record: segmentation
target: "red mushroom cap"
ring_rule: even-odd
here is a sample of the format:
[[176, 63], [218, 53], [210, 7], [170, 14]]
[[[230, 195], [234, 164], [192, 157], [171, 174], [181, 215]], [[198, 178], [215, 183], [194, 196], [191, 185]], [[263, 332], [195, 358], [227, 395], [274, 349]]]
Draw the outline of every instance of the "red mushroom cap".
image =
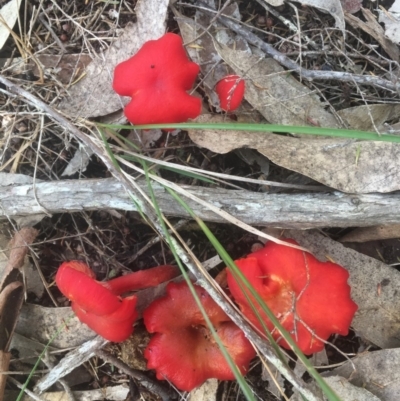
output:
[[76, 303], [87, 312], [99, 315], [107, 315], [114, 312], [120, 307], [121, 303], [120, 298], [94, 279], [94, 274], [91, 270], [85, 263], [78, 261], [70, 261], [62, 263], [58, 270], [55, 280], [59, 289], [67, 298]]
[[152, 287], [169, 280], [179, 275], [180, 271], [178, 268], [171, 265], [162, 265], [156, 267], [131, 273], [108, 281], [104, 285], [115, 294], [120, 295], [127, 292]]
[[[234, 380], [234, 375], [213, 338], [187, 284], [183, 282], [178, 284], [172, 283], [168, 284], [166, 296], [155, 301], [143, 312], [144, 322], [148, 331], [155, 334], [152, 338], [144, 353], [148, 363], [148, 369], [156, 369], [157, 379], [169, 379], [179, 390], [190, 391], [209, 378], [216, 378], [222, 380]], [[242, 332], [229, 318], [213, 300], [205, 290], [195, 285], [196, 292], [200, 300], [223, 343], [242, 374], [247, 372], [250, 360], [255, 356], [255, 351]]]
[[90, 313], [81, 308], [77, 303], [73, 302], [71, 305], [72, 309], [82, 323], [84, 323], [94, 331], [109, 341], [116, 342], [121, 342], [126, 340], [133, 333], [133, 322], [137, 319], [138, 315], [135, 308], [136, 306], [137, 300], [136, 296], [129, 296], [131, 297], [124, 298], [120, 304], [120, 307], [113, 313], [101, 316]]
[[220, 107], [222, 110], [230, 112], [236, 110], [240, 105], [243, 99], [245, 90], [245, 82], [240, 76], [236, 75], [227, 75], [216, 84], [216, 91], [220, 101]]
[[199, 72], [199, 66], [188, 59], [180, 36], [172, 33], [167, 33], [159, 39], [146, 42], [133, 57], [117, 65], [114, 75], [113, 88], [119, 95], [132, 97], [131, 101], [125, 108], [124, 112], [128, 120], [134, 124], [167, 123], [185, 122], [190, 118], [195, 118], [201, 113], [201, 99], [189, 95], [186, 91], [190, 90]]
[[[264, 248], [251, 254], [247, 258], [241, 259], [235, 262], [251, 284], [284, 327], [290, 334], [304, 354], [310, 354], [320, 351], [324, 348], [324, 342], [331, 334], [336, 333], [346, 336], [354, 315], [358, 308], [350, 296], [350, 287], [347, 282], [349, 275], [348, 271], [335, 263], [318, 261], [313, 255], [300, 250], [270, 242]], [[233, 275], [228, 270], [228, 283], [230, 291], [246, 317], [257, 327], [262, 331], [262, 326]], [[264, 320], [266, 325], [272, 332], [274, 338], [278, 340], [281, 336], [252, 296], [247, 294], [253, 301], [257, 310]], [[290, 349], [286, 341], [280, 339], [279, 344], [284, 347]], [[293, 240], [287, 241], [296, 244]]]

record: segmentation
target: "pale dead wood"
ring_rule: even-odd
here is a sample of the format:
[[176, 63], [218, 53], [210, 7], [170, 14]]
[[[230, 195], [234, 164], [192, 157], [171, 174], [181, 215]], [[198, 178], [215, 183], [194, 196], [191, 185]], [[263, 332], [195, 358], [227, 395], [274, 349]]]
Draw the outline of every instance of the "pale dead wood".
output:
[[98, 336], [93, 339], [86, 342], [67, 354], [59, 363], [59, 364], [37, 382], [35, 389], [39, 394], [43, 392], [74, 369], [82, 364], [94, 356], [96, 351], [102, 348], [108, 341]]
[[[400, 194], [362, 194], [354, 195], [337, 192], [325, 193], [277, 194], [188, 186], [181, 186], [195, 195], [227, 212], [246, 223], [260, 226], [265, 225], [282, 228], [308, 229], [328, 226], [333, 227], [369, 226], [400, 223], [400, 216], [397, 212], [400, 207]], [[112, 177], [107, 179], [79, 180], [71, 180], [51, 182], [41, 182], [36, 184], [36, 200], [34, 194], [32, 185], [17, 185], [0, 188], [0, 216], [14, 217], [40, 214], [44, 207], [50, 214], [88, 210], [117, 209], [131, 211], [135, 211], [136, 207], [120, 182]], [[162, 211], [167, 215], [188, 218], [187, 212], [174, 201], [161, 185], [154, 183], [153, 188]], [[194, 211], [196, 215], [205, 221], [223, 223], [224, 219], [204, 206], [187, 198], [187, 202]], [[141, 189], [148, 193], [147, 183], [138, 182]]]

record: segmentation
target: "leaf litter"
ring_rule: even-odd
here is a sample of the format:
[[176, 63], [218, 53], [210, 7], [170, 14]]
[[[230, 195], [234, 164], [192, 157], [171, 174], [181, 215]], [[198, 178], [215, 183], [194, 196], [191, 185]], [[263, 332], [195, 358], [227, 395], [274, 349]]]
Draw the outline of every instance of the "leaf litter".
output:
[[[213, 90], [219, 76], [218, 71], [239, 73], [245, 77], [248, 88], [246, 95], [247, 104], [240, 111], [280, 124], [318, 125], [322, 127], [339, 127], [344, 123], [351, 127], [383, 132], [387, 127], [386, 123], [398, 120], [399, 113], [398, 104], [367, 104], [334, 112], [327, 108], [327, 102], [311, 87], [297, 80], [297, 76], [289, 74], [273, 60], [262, 57], [241, 38], [224, 29], [204, 13], [196, 11], [196, 21], [185, 20], [186, 28], [195, 27], [199, 23], [218, 28], [219, 32], [212, 36], [207, 33], [200, 39], [188, 44], [189, 54], [197, 54], [205, 79], [204, 84], [211, 106], [217, 107]], [[393, 144], [359, 143], [334, 139], [310, 139], [303, 137], [281, 137], [271, 134], [224, 133], [207, 131], [197, 132], [191, 131], [191, 138], [201, 146], [218, 153], [229, 152], [234, 149], [251, 147], [257, 150], [275, 164], [308, 176], [330, 187], [352, 193], [375, 192], [389, 192], [398, 190], [398, 172], [396, 165], [398, 150]], [[396, 335], [399, 330], [397, 319], [398, 303], [395, 292], [398, 285], [398, 272], [382, 263], [345, 248], [336, 242], [315, 234], [291, 233], [309, 248], [315, 248], [323, 256], [328, 255], [349, 269], [355, 298], [361, 307], [354, 323], [354, 328], [363, 341], [369, 341], [383, 348], [399, 346]], [[111, 71], [119, 58], [125, 59], [137, 50], [141, 43], [163, 33], [167, 6], [165, 2], [156, 10], [153, 3], [141, 1], [136, 8], [139, 24], [126, 26], [124, 33], [98, 61], [94, 61], [87, 69], [86, 76], [68, 89], [71, 98], [58, 105], [68, 114], [74, 117], [102, 116], [120, 109], [123, 102], [110, 91]], [[24, 327], [34, 326], [36, 319], [44, 327], [50, 326], [54, 330], [68, 320], [69, 308], [57, 308], [56, 319], [53, 323], [41, 319], [46, 313], [44, 307], [37, 307], [39, 316], [33, 310], [27, 310]], [[302, 4], [325, 10], [333, 16], [337, 27], [344, 31], [344, 18], [339, 1], [303, 1]], [[84, 333], [78, 322], [76, 326], [66, 325], [71, 332], [69, 337], [62, 334], [60, 338], [65, 346], [77, 339], [77, 333]], [[379, 353], [386, 358], [395, 356], [395, 350], [376, 351], [366, 354], [380, 363]], [[352, 390], [339, 376], [329, 383], [346, 388], [348, 397]], [[190, 42], [203, 32], [189, 29], [185, 41]], [[84, 173], [83, 162], [71, 165], [71, 173]], [[365, 377], [354, 383], [360, 387], [376, 372], [366, 372]], [[44, 343], [51, 333], [45, 330], [37, 335]], [[376, 394], [383, 400], [393, 400], [393, 393]], [[334, 373], [347, 378], [352, 375], [344, 370]], [[236, 17], [240, 17], [235, 4], [230, 14]], [[138, 38], [132, 38], [137, 30], [144, 34]], [[381, 35], [375, 34], [375, 40], [384, 43]], [[91, 338], [83, 336], [77, 343], [85, 342]], [[129, 43], [130, 55], [123, 47]], [[178, 21], [184, 36], [183, 21]], [[36, 327], [29, 335], [41, 331]], [[376, 382], [386, 387], [384, 383], [377, 378]], [[353, 359], [356, 365], [361, 355]], [[155, 22], [148, 17], [158, 16]], [[363, 397], [358, 389], [357, 397]], [[367, 389], [375, 394], [372, 387]], [[386, 50], [391, 47], [386, 42]], [[390, 56], [395, 59], [395, 51]]]

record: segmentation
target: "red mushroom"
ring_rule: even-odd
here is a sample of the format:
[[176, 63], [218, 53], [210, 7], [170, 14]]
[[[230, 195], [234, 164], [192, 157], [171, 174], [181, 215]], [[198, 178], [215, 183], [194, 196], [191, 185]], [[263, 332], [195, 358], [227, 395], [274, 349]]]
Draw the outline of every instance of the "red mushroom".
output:
[[220, 107], [222, 110], [230, 112], [236, 110], [240, 105], [243, 99], [245, 90], [245, 82], [240, 76], [234, 75], [227, 75], [216, 84], [216, 91], [220, 101]]
[[116, 342], [121, 342], [129, 338], [133, 331], [133, 322], [137, 319], [138, 315], [136, 309], [137, 297], [133, 295], [123, 299], [119, 308], [114, 312], [108, 315], [103, 315], [101, 316], [90, 313], [81, 308], [78, 303], [72, 302], [71, 307], [81, 322], [86, 324], [90, 328], [98, 334], [109, 341]]
[[115, 69], [114, 75], [113, 88], [119, 95], [132, 97], [131, 101], [125, 108], [124, 112], [128, 120], [134, 124], [169, 123], [185, 122], [190, 118], [195, 118], [201, 113], [201, 100], [187, 93], [191, 88], [199, 72], [199, 66], [188, 59], [180, 36], [172, 33], [167, 33], [159, 39], [146, 42], [134, 56], [118, 65]]
[[132, 273], [105, 283], [96, 282], [94, 272], [82, 261], [68, 261], [61, 265], [56, 275], [56, 283], [62, 293], [72, 301], [72, 308], [80, 320], [107, 340], [116, 342], [123, 341], [129, 337], [133, 330], [133, 323], [137, 317], [137, 313], [135, 309], [137, 298], [133, 296], [122, 299], [118, 296], [125, 292], [151, 287], [174, 277], [178, 274], [178, 269], [168, 265]]
[[[303, 353], [311, 354], [322, 350], [325, 342], [331, 334], [336, 333], [346, 336], [354, 315], [358, 308], [351, 298], [350, 293], [350, 287], [347, 282], [349, 275], [348, 271], [335, 263], [319, 261], [312, 255], [297, 249], [270, 242], [263, 248], [251, 254], [247, 258], [241, 259], [235, 262], [247, 279], [281, 323], [284, 328], [288, 331]], [[257, 327], [262, 331], [262, 325], [250, 305], [240, 286], [232, 274], [228, 270], [228, 282], [229, 288], [235, 300], [239, 305], [244, 315]], [[256, 309], [275, 338], [281, 346], [290, 349], [290, 347], [273, 325], [251, 294], [246, 290], [247, 295], [253, 302]], [[292, 243], [297, 244], [292, 240], [287, 240]]]
[[[168, 284], [166, 296], [155, 301], [143, 312], [144, 322], [148, 331], [156, 334], [152, 337], [144, 355], [148, 361], [147, 368], [156, 370], [157, 378], [161, 380], [168, 379], [179, 389], [185, 391], [190, 391], [201, 384], [209, 378], [216, 378], [222, 380], [234, 380], [234, 375], [219, 348], [213, 338], [186, 282]], [[203, 288], [195, 285], [195, 290], [202, 304], [217, 332], [222, 342], [242, 374], [247, 372], [250, 360], [255, 356], [255, 351], [242, 332], [213, 300]]]
[[119, 297], [104, 286], [94, 278], [94, 273], [84, 262], [78, 261], [70, 261], [62, 263], [58, 270], [55, 280], [59, 289], [67, 298], [76, 303], [87, 312], [99, 315], [107, 315], [116, 311], [121, 306], [121, 301]]

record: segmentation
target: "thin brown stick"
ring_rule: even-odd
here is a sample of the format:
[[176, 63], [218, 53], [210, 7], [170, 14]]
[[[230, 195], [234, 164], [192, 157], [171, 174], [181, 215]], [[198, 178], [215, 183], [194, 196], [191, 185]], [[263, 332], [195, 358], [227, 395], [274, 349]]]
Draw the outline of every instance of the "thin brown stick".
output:
[[146, 374], [139, 370], [130, 368], [127, 364], [105, 351], [100, 349], [95, 352], [97, 356], [98, 356], [105, 361], [113, 365], [134, 379], [138, 380], [141, 385], [146, 388], [154, 394], [158, 395], [163, 401], [169, 401], [172, 399], [177, 398], [175, 394], [170, 390], [161, 385], [156, 381], [150, 379]]

